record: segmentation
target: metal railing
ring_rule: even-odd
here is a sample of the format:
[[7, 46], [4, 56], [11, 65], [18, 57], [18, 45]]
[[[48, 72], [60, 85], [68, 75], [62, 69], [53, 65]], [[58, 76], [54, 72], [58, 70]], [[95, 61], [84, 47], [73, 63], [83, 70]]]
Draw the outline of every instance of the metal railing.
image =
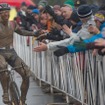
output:
[[58, 58], [54, 56], [52, 52], [48, 51], [39, 53], [33, 52], [33, 47], [39, 43], [36, 40], [33, 46], [32, 43], [32, 37], [30, 37], [30, 44], [31, 45], [27, 46], [27, 42], [26, 37], [23, 37], [15, 34], [14, 41], [14, 46], [19, 56], [25, 61], [27, 65], [31, 67], [32, 72], [34, 73], [36, 77], [48, 83], [52, 86], [53, 86], [62, 91], [69, 96], [70, 96], [81, 103], [83, 105], [85, 104], [90, 105], [105, 105], [105, 67], [104, 65], [105, 61], [104, 57], [102, 57], [98, 55], [95, 58], [92, 54], [91, 51], [84, 52], [72, 54], [68, 54]]

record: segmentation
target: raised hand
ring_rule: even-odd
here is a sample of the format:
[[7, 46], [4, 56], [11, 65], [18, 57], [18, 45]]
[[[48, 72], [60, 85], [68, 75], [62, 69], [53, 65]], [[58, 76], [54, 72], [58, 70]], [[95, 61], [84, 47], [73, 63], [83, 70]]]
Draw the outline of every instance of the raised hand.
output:
[[41, 42], [39, 42], [39, 46], [36, 47], [32, 50], [36, 52], [46, 51], [48, 49], [46, 44]]
[[99, 38], [101, 39], [99, 39], [95, 41], [95, 45], [100, 46], [105, 46], [105, 39]]
[[71, 36], [72, 30], [72, 26], [69, 28], [66, 24], [62, 26], [64, 32], [69, 35]]

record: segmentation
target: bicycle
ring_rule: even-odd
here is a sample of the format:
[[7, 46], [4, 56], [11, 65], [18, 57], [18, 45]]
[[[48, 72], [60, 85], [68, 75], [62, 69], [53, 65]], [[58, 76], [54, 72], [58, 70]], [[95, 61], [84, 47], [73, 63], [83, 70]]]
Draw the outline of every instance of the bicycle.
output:
[[7, 72], [9, 76], [9, 86], [8, 90], [9, 94], [9, 101], [8, 105], [20, 105], [20, 93], [17, 85], [15, 81], [13, 75], [14, 75], [14, 71], [13, 73], [12, 71], [19, 68], [23, 68], [24, 70], [24, 66], [22, 62], [21, 66], [8, 69], [4, 69], [0, 71], [0, 73], [3, 72]]

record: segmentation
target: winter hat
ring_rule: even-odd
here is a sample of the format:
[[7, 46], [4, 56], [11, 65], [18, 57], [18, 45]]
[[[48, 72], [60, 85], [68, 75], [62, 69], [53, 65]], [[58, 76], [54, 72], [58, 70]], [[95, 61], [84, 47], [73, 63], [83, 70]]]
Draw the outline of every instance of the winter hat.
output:
[[104, 22], [105, 20], [105, 11], [103, 10], [101, 10], [97, 12], [94, 16], [95, 20], [97, 20], [101, 22]]
[[64, 2], [64, 5], [74, 8], [74, 1], [72, 0], [68, 0]]
[[48, 3], [46, 0], [41, 0], [38, 4], [39, 7], [40, 5], [44, 7], [49, 4]]
[[21, 5], [22, 6], [27, 6], [26, 2], [22, 2]]
[[33, 13], [38, 14], [41, 12], [37, 9], [33, 9], [32, 11], [32, 15]]
[[75, 0], [74, 5], [74, 6], [79, 7], [81, 5], [87, 4], [87, 1], [85, 0]]
[[34, 10], [32, 9], [36, 9], [36, 7], [32, 5], [29, 5], [27, 9]]
[[92, 15], [92, 10], [89, 5], [82, 5], [78, 7], [77, 12], [77, 13], [80, 18], [84, 18], [88, 17]]

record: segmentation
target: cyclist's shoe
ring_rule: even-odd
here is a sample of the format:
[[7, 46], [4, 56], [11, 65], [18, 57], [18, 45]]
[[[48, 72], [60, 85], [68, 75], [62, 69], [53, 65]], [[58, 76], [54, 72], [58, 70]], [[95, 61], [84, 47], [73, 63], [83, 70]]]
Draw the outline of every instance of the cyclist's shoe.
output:
[[10, 102], [9, 99], [9, 94], [7, 93], [5, 93], [2, 95], [3, 101], [6, 105], [7, 104]]

